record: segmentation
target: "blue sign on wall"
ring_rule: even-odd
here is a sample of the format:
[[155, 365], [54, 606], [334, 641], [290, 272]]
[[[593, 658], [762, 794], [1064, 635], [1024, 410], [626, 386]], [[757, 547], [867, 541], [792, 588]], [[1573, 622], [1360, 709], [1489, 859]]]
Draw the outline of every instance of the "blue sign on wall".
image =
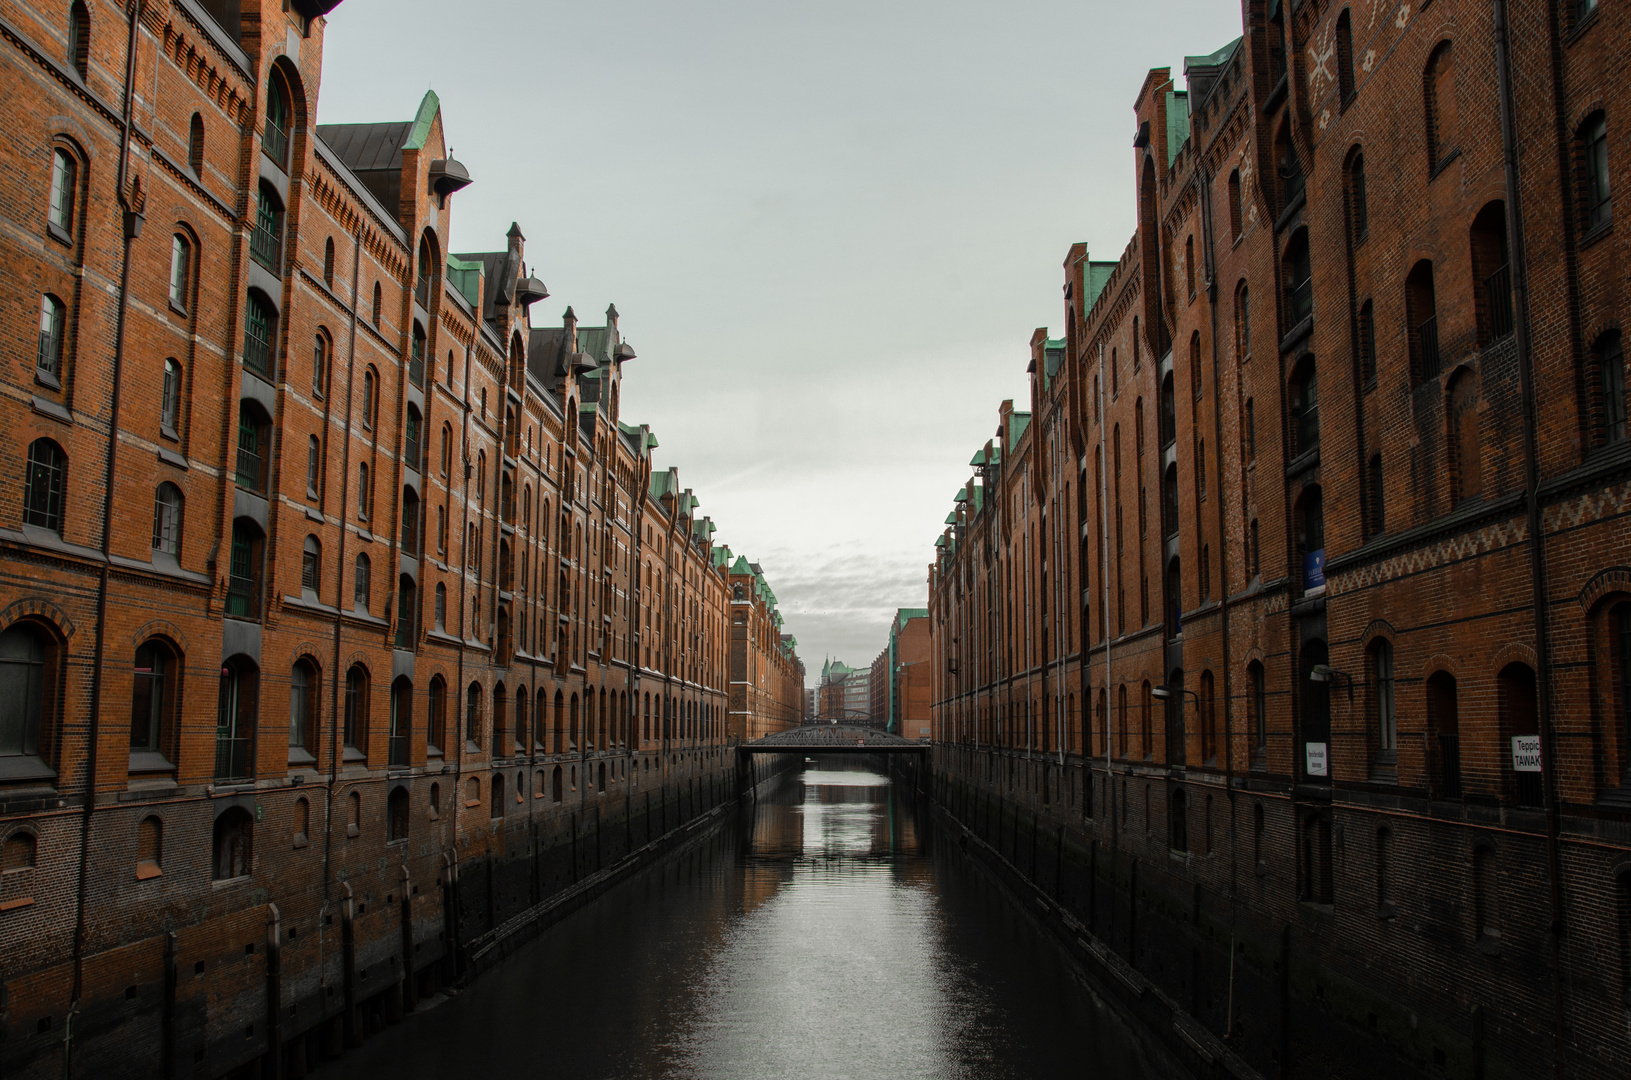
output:
[[1303, 567], [1304, 591], [1311, 592], [1324, 587], [1326, 582], [1324, 573], [1325, 555], [1325, 550], [1323, 548], [1304, 554]]

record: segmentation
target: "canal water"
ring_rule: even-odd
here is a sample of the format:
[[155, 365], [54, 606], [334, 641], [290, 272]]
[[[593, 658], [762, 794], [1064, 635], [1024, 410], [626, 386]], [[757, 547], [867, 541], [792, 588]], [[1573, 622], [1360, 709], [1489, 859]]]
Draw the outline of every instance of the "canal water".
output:
[[416, 1014], [327, 1066], [319, 1076], [648, 1078], [968, 1080], [1082, 1077], [1110, 1080], [1161, 1075], [1122, 1024], [1099, 1005], [1054, 946], [901, 788], [879, 770], [807, 763], [715, 835], [647, 869], [550, 929], [462, 993]]

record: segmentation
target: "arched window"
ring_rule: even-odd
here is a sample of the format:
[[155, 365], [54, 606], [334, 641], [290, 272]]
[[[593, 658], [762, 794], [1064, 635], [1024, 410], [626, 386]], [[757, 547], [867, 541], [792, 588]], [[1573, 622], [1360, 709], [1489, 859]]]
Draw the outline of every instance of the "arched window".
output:
[[61, 388], [65, 342], [66, 308], [62, 301], [52, 294], [44, 294], [42, 298], [36, 364], [36, 378], [42, 383], [55, 389]]
[[1513, 332], [1513, 305], [1507, 245], [1507, 232], [1504, 202], [1492, 201], [1482, 208], [1473, 223], [1470, 236], [1471, 245], [1474, 306], [1477, 319], [1478, 341], [1481, 348], [1506, 337]]
[[478, 450], [476, 464], [476, 495], [478, 506], [485, 510], [485, 483], [486, 479], [485, 460], [485, 450]]
[[282, 72], [274, 67], [268, 78], [265, 126], [262, 141], [263, 150], [279, 168], [287, 171], [289, 142], [292, 112], [289, 92]]
[[551, 796], [553, 802], [558, 803], [563, 802], [563, 770], [558, 764], [552, 771]]
[[440, 475], [445, 479], [449, 476], [452, 454], [452, 434], [450, 424], [444, 423], [442, 430], [440, 460]]
[[322, 333], [315, 336], [313, 355], [312, 380], [312, 392], [315, 398], [320, 399], [324, 398], [329, 369], [328, 356], [328, 343], [326, 338]]
[[1188, 852], [1187, 833], [1187, 817], [1188, 801], [1186, 789], [1180, 785], [1173, 785], [1170, 791], [1169, 806], [1169, 845], [1174, 852]]
[[1481, 443], [1476, 378], [1470, 369], [1462, 368], [1453, 377], [1446, 392], [1446, 414], [1450, 455], [1450, 498], [1453, 506], [1466, 499], [1479, 497], [1482, 493]]
[[1451, 42], [1446, 41], [1439, 44], [1430, 57], [1425, 73], [1424, 95], [1429, 168], [1431, 173], [1436, 173], [1458, 152], [1458, 134], [1454, 55]]
[[1159, 421], [1159, 433], [1161, 445], [1164, 449], [1176, 439], [1176, 413], [1173, 374], [1169, 371], [1164, 377], [1161, 389], [1161, 401]]
[[365, 427], [372, 429], [377, 421], [377, 413], [379, 393], [378, 388], [378, 377], [373, 368], [369, 367], [364, 371], [362, 410], [362, 421]]
[[153, 529], [151, 546], [154, 551], [175, 558], [179, 557], [182, 533], [184, 500], [179, 488], [171, 482], [160, 483], [156, 492]]
[[277, 318], [276, 309], [264, 294], [253, 288], [248, 291], [243, 358], [245, 368], [265, 379], [270, 379], [274, 364]]
[[317, 600], [321, 589], [321, 542], [315, 535], [308, 535], [304, 542], [302, 554], [302, 574], [301, 578], [302, 594], [305, 599]]
[[191, 277], [191, 246], [186, 237], [179, 233], [172, 236], [168, 299], [172, 307], [183, 314], [189, 310], [189, 304]]
[[238, 486], [259, 494], [265, 494], [267, 490], [271, 447], [271, 423], [263, 408], [255, 400], [245, 399], [240, 401], [238, 412], [238, 439], [234, 479]]
[[1188, 235], [1185, 240], [1185, 273], [1187, 298], [1193, 299], [1196, 293], [1196, 282], [1194, 240], [1193, 235]]
[[310, 660], [303, 658], [295, 662], [291, 670], [289, 743], [292, 760], [298, 756], [302, 761], [309, 761], [315, 750], [317, 731], [319, 679], [316, 668]]
[[359, 664], [350, 668], [346, 675], [344, 688], [342, 740], [348, 757], [362, 757], [367, 748], [369, 705], [369, 684], [367, 671]]
[[415, 298], [422, 307], [429, 309], [434, 255], [428, 235], [421, 238], [416, 266]]
[[349, 793], [346, 799], [347, 829], [348, 838], [359, 835], [362, 818], [362, 801], [360, 792], [354, 788]]
[[371, 595], [371, 562], [366, 553], [358, 553], [354, 566], [354, 580], [353, 603], [356, 610], [367, 613], [370, 605]]
[[316, 434], [308, 437], [308, 449], [306, 487], [307, 498], [315, 500], [320, 497], [320, 492], [322, 465], [322, 456], [320, 443]]
[[1437, 377], [1440, 372], [1440, 364], [1433, 263], [1428, 260], [1419, 260], [1406, 279], [1406, 307], [1413, 376], [1416, 384]]
[[1368, 236], [1368, 203], [1366, 186], [1365, 163], [1363, 154], [1355, 152], [1348, 163], [1346, 192], [1352, 240], [1355, 245], [1363, 242]]
[[[406, 767], [410, 762], [410, 743], [413, 726], [413, 689], [411, 680], [406, 676], [401, 676], [392, 683], [388, 737], [388, 760], [391, 767]], [[396, 834], [392, 838], [402, 838]]]
[[429, 689], [428, 708], [427, 737], [428, 751], [439, 753], [445, 744], [446, 732], [446, 684], [441, 675], [432, 677]]
[[480, 742], [480, 724], [481, 690], [480, 683], [472, 682], [467, 689], [465, 728], [467, 742], [473, 747], [479, 748]]
[[1542, 806], [1542, 776], [1539, 770], [1539, 724], [1536, 674], [1532, 668], [1519, 661], [1505, 666], [1497, 675], [1498, 711], [1502, 738], [1499, 744], [1504, 748], [1511, 747], [1511, 755], [1504, 755], [1511, 762], [1512, 790], [1518, 805], [1528, 807]]
[[1581, 183], [1585, 229], [1589, 231], [1606, 226], [1611, 219], [1610, 176], [1606, 130], [1606, 115], [1599, 111], [1588, 117], [1577, 133], [1577, 150], [1582, 170]]
[[1281, 125], [1274, 144], [1274, 152], [1280, 198], [1279, 213], [1283, 214], [1304, 195], [1305, 185], [1304, 174], [1291, 139], [1291, 128], [1288, 120]]
[[88, 70], [91, 32], [89, 15], [86, 5], [80, 0], [74, 0], [69, 12], [67, 48], [67, 60], [77, 73], [82, 81], [88, 79]]
[[1230, 174], [1228, 181], [1228, 205], [1230, 229], [1230, 236], [1232, 240], [1238, 240], [1243, 234], [1243, 220], [1241, 182], [1239, 170], [1235, 169]]
[[1307, 229], [1299, 228], [1292, 236], [1286, 247], [1282, 263], [1286, 312], [1285, 332], [1289, 332], [1312, 314], [1312, 285], [1310, 252]]
[[135, 656], [132, 701], [131, 748], [133, 753], [162, 754], [169, 741], [174, 725], [179, 697], [180, 664], [173, 650], [162, 640], [150, 640], [137, 649]]
[[1385, 523], [1384, 476], [1381, 454], [1373, 454], [1367, 464], [1365, 478], [1366, 535], [1369, 539], [1382, 534]]
[[1181, 566], [1179, 558], [1175, 557], [1169, 563], [1167, 570], [1167, 636], [1173, 639], [1181, 634], [1182, 594]]
[[1459, 798], [1461, 794], [1461, 770], [1460, 765], [1458, 691], [1456, 679], [1446, 671], [1438, 671], [1428, 678], [1425, 685], [1426, 713], [1429, 731], [1428, 751], [1430, 756], [1434, 795], [1440, 798]]
[[41, 630], [27, 623], [17, 623], [0, 634], [0, 759], [38, 756], [41, 752], [42, 722], [51, 694], [52, 670], [55, 651], [52, 643]]
[[401, 650], [412, 650], [417, 642], [417, 616], [416, 587], [413, 578], [406, 573], [399, 578], [397, 620], [394, 647]]
[[401, 517], [401, 545], [404, 553], [413, 558], [418, 558], [420, 553], [420, 541], [419, 531], [421, 509], [419, 498], [412, 487], [405, 485], [403, 489]]
[[1238, 362], [1243, 362], [1250, 358], [1251, 350], [1250, 298], [1248, 286], [1243, 278], [1237, 289], [1235, 303], [1236, 356]]
[[249, 812], [241, 807], [234, 806], [225, 810], [215, 819], [213, 835], [212, 877], [219, 882], [250, 875], [252, 866], [253, 820]]
[[1350, 9], [1344, 9], [1338, 17], [1335, 33], [1336, 57], [1336, 71], [1341, 105], [1345, 108], [1355, 95], [1355, 83], [1353, 65], [1353, 47]]
[[251, 236], [250, 252], [255, 261], [275, 275], [281, 275], [284, 211], [282, 202], [274, 188], [268, 183], [262, 182], [258, 189], [254, 231]]
[[1625, 366], [1620, 331], [1612, 331], [1599, 338], [1593, 348], [1591, 359], [1596, 377], [1595, 388], [1599, 405], [1594, 411], [1594, 424], [1599, 444], [1617, 443], [1626, 440], [1628, 436]]
[[136, 876], [138, 880], [147, 880], [162, 875], [162, 850], [163, 828], [162, 821], [156, 816], [150, 815], [142, 820], [138, 827]]
[[255, 726], [258, 713], [259, 669], [251, 659], [240, 654], [226, 660], [221, 667], [216, 735], [215, 780], [220, 781], [248, 780], [253, 774], [253, 746]]
[[64, 242], [72, 243], [76, 210], [78, 161], [67, 149], [58, 148], [53, 152], [47, 219], [49, 228]]
[[373, 490], [372, 475], [367, 462], [360, 462], [358, 473], [358, 492], [357, 507], [358, 519], [366, 521], [371, 517], [373, 498]]
[[531, 718], [527, 688], [522, 686], [517, 689], [514, 713], [514, 744], [516, 753], [526, 753], [530, 748], [530, 741], [528, 737], [529, 722]]
[[1321, 488], [1312, 485], [1305, 489], [1295, 507], [1295, 523], [1297, 547], [1300, 565], [1302, 589], [1306, 593], [1321, 590], [1324, 586], [1325, 547], [1323, 533], [1323, 502]]
[[1314, 357], [1305, 355], [1293, 370], [1288, 389], [1288, 399], [1292, 440], [1292, 455], [1295, 457], [1315, 449], [1319, 444], [1320, 433], [1318, 407], [1317, 371]]
[[1266, 691], [1263, 665], [1258, 661], [1252, 661], [1248, 666], [1248, 728], [1252, 741], [1253, 767], [1262, 767], [1267, 748]]
[[254, 620], [259, 619], [263, 563], [264, 535], [258, 525], [250, 518], [239, 518], [234, 521], [230, 554], [228, 587], [225, 614], [230, 617]]
[[437, 631], [446, 632], [446, 611], [447, 591], [444, 583], [438, 582], [435, 589], [434, 600], [434, 627]]
[[1368, 651], [1368, 663], [1372, 686], [1371, 718], [1374, 734], [1373, 746], [1378, 760], [1385, 764], [1391, 764], [1395, 759], [1397, 748], [1397, 727], [1393, 647], [1386, 638], [1378, 638]]
[[[415, 320], [411, 340], [411, 348], [409, 368], [409, 377], [413, 385], [422, 387], [424, 382], [424, 368], [427, 343], [425, 332], [419, 323]], [[413, 459], [417, 464], [417, 456]]]
[[381, 285], [376, 281], [373, 288], [372, 301], [371, 322], [378, 329], [382, 315], [383, 297]]
[[1261, 571], [1259, 537], [1259, 522], [1254, 516], [1249, 523], [1248, 529], [1246, 559], [1248, 575], [1252, 578], [1260, 577]]
[[161, 393], [160, 430], [163, 435], [173, 440], [179, 440], [179, 430], [183, 375], [181, 365], [173, 358], [167, 358], [164, 363]]
[[410, 827], [409, 796], [406, 786], [398, 786], [393, 789], [388, 797], [388, 842], [407, 841]]
[[1175, 463], [1168, 466], [1163, 481], [1163, 535], [1171, 536], [1177, 533], [1180, 523], [1177, 467]]
[[200, 113], [194, 112], [191, 117], [189, 135], [189, 147], [188, 160], [195, 177], [202, 177], [204, 162], [205, 140], [205, 133], [204, 124]]
[[335, 246], [333, 238], [329, 237], [325, 242], [323, 277], [325, 285], [332, 289], [334, 285], [335, 257]]

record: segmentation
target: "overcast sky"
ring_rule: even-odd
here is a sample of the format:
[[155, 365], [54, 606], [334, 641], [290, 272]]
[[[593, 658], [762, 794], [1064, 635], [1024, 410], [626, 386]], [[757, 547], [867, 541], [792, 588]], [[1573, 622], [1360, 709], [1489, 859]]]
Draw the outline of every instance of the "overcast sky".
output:
[[501, 250], [511, 220], [526, 233], [528, 264], [553, 293], [532, 309], [536, 323], [556, 323], [568, 303], [590, 325], [614, 301], [638, 358], [625, 369], [623, 418], [656, 430], [658, 467], [676, 466], [732, 550], [762, 564], [815, 684], [826, 655], [864, 667], [882, 647], [895, 608], [924, 605], [933, 544], [974, 451], [993, 435], [1001, 399], [1027, 400], [1028, 339], [1039, 325], [1061, 333], [1063, 260], [1071, 242], [1086, 241], [1094, 258], [1117, 259], [1133, 229], [1133, 101], [1148, 70], [1214, 51], [1241, 33], [1237, 0], [1146, 0], [1142, 3], [927, 0], [590, 1], [572, 4], [518, 0], [346, 0], [329, 16], [320, 123], [408, 120], [428, 87], [439, 93], [448, 141], [476, 182], [454, 198], [452, 251]]

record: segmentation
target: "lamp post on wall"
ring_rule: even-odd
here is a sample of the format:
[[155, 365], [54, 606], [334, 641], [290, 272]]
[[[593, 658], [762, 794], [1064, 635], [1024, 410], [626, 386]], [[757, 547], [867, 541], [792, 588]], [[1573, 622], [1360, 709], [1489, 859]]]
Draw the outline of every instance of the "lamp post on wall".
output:
[[1178, 730], [1176, 740], [1172, 729], [1169, 724], [1166, 731], [1167, 753], [1167, 765], [1172, 766], [1184, 766], [1187, 762], [1187, 727], [1184, 721], [1182, 706], [1182, 697], [1186, 695], [1195, 700], [1198, 714], [1199, 710], [1199, 698], [1196, 693], [1181, 686], [1162, 685], [1152, 688], [1151, 696], [1169, 704], [1176, 702], [1176, 709], [1169, 709], [1169, 717], [1175, 712], [1178, 720]]

